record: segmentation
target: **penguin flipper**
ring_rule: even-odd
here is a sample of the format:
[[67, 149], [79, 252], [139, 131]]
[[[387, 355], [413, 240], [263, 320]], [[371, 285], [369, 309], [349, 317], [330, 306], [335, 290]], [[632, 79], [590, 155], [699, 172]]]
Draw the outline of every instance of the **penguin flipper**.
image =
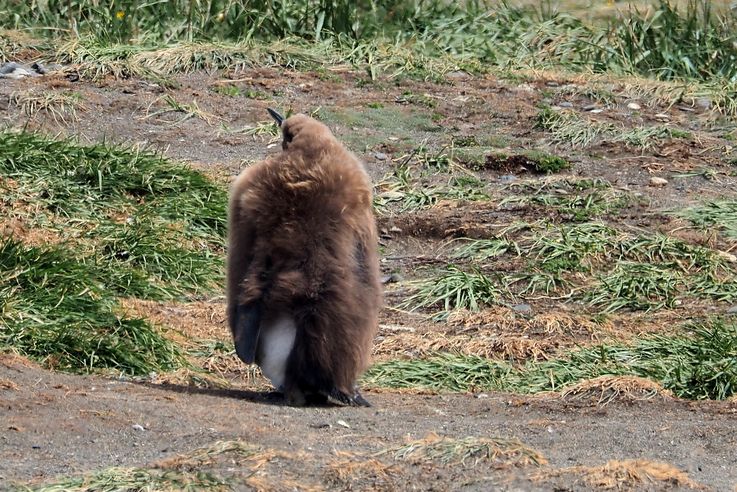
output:
[[236, 306], [234, 323], [236, 336], [234, 338], [236, 352], [239, 358], [244, 362], [250, 364], [254, 362], [256, 354], [261, 325], [261, 302], [255, 302], [250, 304]]

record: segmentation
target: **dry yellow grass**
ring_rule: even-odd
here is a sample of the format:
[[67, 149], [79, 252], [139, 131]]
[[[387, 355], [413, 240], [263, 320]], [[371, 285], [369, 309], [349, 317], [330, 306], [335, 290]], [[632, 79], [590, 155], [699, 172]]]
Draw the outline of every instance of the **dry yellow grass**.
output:
[[387, 464], [365, 454], [342, 451], [335, 451], [336, 459], [326, 464], [326, 478], [329, 483], [346, 487], [351, 490], [353, 484], [360, 484], [362, 488], [371, 483], [374, 488], [386, 487], [392, 482], [392, 478], [401, 472], [400, 466], [396, 464]]
[[196, 449], [189, 453], [179, 455], [156, 462], [153, 467], [163, 469], [174, 469], [182, 471], [194, 471], [206, 467], [211, 467], [221, 460], [227, 459], [229, 464], [238, 464], [240, 468], [246, 466], [252, 471], [262, 467], [280, 453], [270, 450], [265, 450], [258, 446], [239, 440], [234, 441], [219, 441], [208, 446]]
[[615, 400], [635, 401], [648, 400], [658, 397], [662, 399], [669, 399], [674, 398], [672, 393], [664, 388], [659, 384], [649, 379], [633, 376], [603, 376], [593, 379], [582, 381], [561, 391], [559, 396], [565, 401], [588, 402], [600, 406], [604, 406]]
[[587, 486], [601, 490], [650, 490], [654, 487], [671, 486], [700, 490], [706, 489], [704, 486], [692, 480], [686, 473], [672, 465], [665, 463], [642, 459], [635, 460], [611, 460], [600, 466], [576, 466], [553, 470], [545, 470], [535, 475], [531, 478], [536, 481], [559, 477], [579, 477]]
[[461, 438], [443, 437], [431, 432], [423, 439], [410, 441], [406, 444], [389, 448], [378, 452], [376, 456], [390, 454], [396, 461], [430, 462], [453, 466], [474, 467], [482, 463], [498, 468], [517, 467], [546, 464], [547, 460], [541, 453], [525, 445], [516, 439], [472, 437]]

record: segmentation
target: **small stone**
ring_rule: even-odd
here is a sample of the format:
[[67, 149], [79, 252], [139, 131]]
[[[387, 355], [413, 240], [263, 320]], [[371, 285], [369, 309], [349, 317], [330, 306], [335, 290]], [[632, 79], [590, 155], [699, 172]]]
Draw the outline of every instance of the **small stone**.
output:
[[652, 186], [660, 187], [664, 186], [668, 184], [668, 182], [666, 179], [658, 177], [651, 177], [650, 180], [649, 185]]
[[558, 106], [562, 108], [572, 108], [573, 106], [573, 104], [571, 102], [565, 101], [558, 104]]
[[382, 161], [387, 159], [387, 155], [384, 153], [380, 152], [376, 152], [374, 155], [375, 158]]
[[737, 305], [730, 307], [726, 312], [731, 315], [737, 315]]
[[403, 232], [402, 229], [396, 226], [392, 226], [389, 230], [389, 232], [394, 233], [401, 233]]
[[485, 393], [480, 393], [475, 395], [475, 398], [480, 399], [482, 399], [489, 398], [489, 395]]
[[588, 112], [595, 114], [601, 113], [605, 110], [598, 108], [600, 109], [593, 109], [590, 111]]
[[670, 116], [666, 114], [662, 113], [658, 113], [654, 115], [655, 118], [661, 120], [669, 120], [670, 118]]
[[342, 420], [338, 420], [336, 423], [341, 426], [345, 428], [350, 428], [349, 424]]
[[517, 176], [511, 175], [504, 175], [499, 178], [500, 180], [501, 181], [505, 183], [510, 183], [515, 181], [518, 180]]
[[598, 105], [594, 104], [589, 104], [591, 105], [587, 105], [582, 108], [585, 111], [592, 111], [598, 108]]
[[463, 71], [457, 71], [452, 71], [446, 74], [446, 77], [450, 79], [467, 79], [469, 76], [467, 72]]
[[512, 308], [515, 312], [523, 314], [529, 314], [532, 312], [532, 308], [529, 304], [523, 303], [512, 306]]
[[383, 276], [381, 280], [382, 284], [395, 283], [399, 282], [403, 279], [401, 275], [397, 273], [393, 273], [388, 275]]
[[642, 107], [638, 104], [634, 102], [632, 102], [628, 104], [627, 107], [632, 110], [640, 110], [641, 108]]
[[700, 97], [702, 98], [698, 98], [695, 102], [697, 107], [699, 107], [703, 109], [710, 109], [712, 104], [710, 98], [706, 97]]
[[133, 426], [132, 424], [132, 429], [138, 431], [145, 431], [145, 428], [139, 424], [134, 424]]
[[557, 82], [553, 81], [548, 81], [547, 83], [546, 81], [546, 86], [549, 87], [556, 87], [556, 88], [560, 86], [561, 85]]

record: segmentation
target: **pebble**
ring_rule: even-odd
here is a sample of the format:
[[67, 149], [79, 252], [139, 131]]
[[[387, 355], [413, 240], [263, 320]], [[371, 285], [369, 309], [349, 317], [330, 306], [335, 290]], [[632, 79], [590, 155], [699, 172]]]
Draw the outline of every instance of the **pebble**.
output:
[[666, 179], [658, 177], [651, 177], [649, 182], [650, 186], [658, 186], [656, 187], [664, 186], [668, 184], [668, 182]]
[[374, 155], [375, 158], [382, 161], [387, 159], [387, 155], [384, 153], [380, 152], [376, 152]]
[[658, 113], [654, 115], [655, 118], [661, 120], [668, 120], [670, 119], [669, 115], [662, 113]]
[[133, 430], [140, 431], [145, 431], [145, 428], [139, 424], [135, 424], [133, 425], [132, 426]]
[[731, 307], [726, 311], [727, 313], [728, 314], [737, 315], [737, 305]]
[[638, 104], [634, 102], [632, 102], [628, 104], [627, 107], [632, 110], [640, 110], [641, 108], [642, 107]]
[[529, 314], [532, 312], [532, 308], [529, 304], [523, 303], [512, 306], [512, 309], [516, 312], [524, 314]]
[[588, 112], [595, 114], [602, 113], [603, 111], [603, 109], [599, 109], [601, 108], [597, 109], [593, 109]]
[[573, 106], [573, 104], [571, 102], [565, 101], [558, 104], [558, 106], [562, 108], [572, 108]]
[[591, 105], [587, 105], [582, 108], [585, 111], [592, 111], [597, 109], [599, 107], [595, 104], [589, 104]]
[[401, 282], [403, 279], [401, 275], [397, 273], [393, 273], [388, 275], [383, 276], [381, 280], [382, 284], [385, 284]]
[[510, 183], [515, 181], [518, 180], [517, 176], [511, 175], [504, 175], [499, 178], [500, 180], [501, 181], [505, 183]]
[[704, 109], [710, 109], [712, 104], [710, 98], [704, 97], [700, 97], [702, 98], [698, 98], [695, 102], [697, 106]]

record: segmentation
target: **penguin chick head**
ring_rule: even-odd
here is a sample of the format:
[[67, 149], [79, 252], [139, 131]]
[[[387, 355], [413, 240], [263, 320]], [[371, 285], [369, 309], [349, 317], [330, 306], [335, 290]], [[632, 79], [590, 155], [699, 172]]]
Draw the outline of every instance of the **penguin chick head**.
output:
[[336, 142], [335, 138], [330, 130], [322, 123], [304, 114], [297, 114], [285, 119], [277, 112], [269, 108], [268, 111], [281, 128], [283, 137], [282, 144], [283, 150], [298, 152], [309, 155], [314, 155], [322, 151]]

